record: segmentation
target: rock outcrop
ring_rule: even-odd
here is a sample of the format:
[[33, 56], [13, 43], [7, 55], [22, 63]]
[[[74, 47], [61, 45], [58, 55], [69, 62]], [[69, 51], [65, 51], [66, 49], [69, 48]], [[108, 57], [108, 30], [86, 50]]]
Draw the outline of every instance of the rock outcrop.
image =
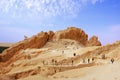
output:
[[53, 39], [57, 40], [62, 39], [70, 39], [75, 40], [79, 42], [84, 45], [86, 45], [88, 39], [88, 35], [82, 30], [79, 28], [71, 27], [69, 27], [65, 30], [63, 30], [56, 32], [54, 36], [53, 35]]
[[30, 38], [24, 40], [15, 44], [9, 48], [4, 51], [0, 56], [0, 61], [3, 62], [7, 61], [8, 60], [14, 56], [16, 53], [17, 55], [19, 51], [24, 49], [31, 48], [39, 48], [43, 47], [48, 40], [49, 40], [49, 36], [48, 33], [44, 32], [40, 32], [42, 33], [39, 33], [36, 35]]
[[57, 31], [55, 34], [53, 31], [45, 32], [41, 32], [36, 35], [32, 36], [31, 38], [27, 38], [22, 41], [15, 44], [9, 48], [5, 50], [1, 55], [0, 53], [0, 62], [5, 62], [12, 58], [14, 55], [19, 54], [19, 51], [29, 48], [40, 48], [44, 46], [48, 41], [56, 40], [65, 39], [70, 39], [78, 41], [78, 42], [84, 46], [99, 46], [102, 44], [98, 41], [98, 37], [93, 36], [88, 42], [88, 36], [82, 29], [73, 27], [69, 27], [65, 30]]
[[92, 36], [89, 40], [87, 46], [101, 46], [101, 42], [99, 41], [97, 36]]
[[0, 75], [0, 80], [17, 80], [9, 76], [5, 75]]
[[53, 31], [49, 31], [48, 33], [49, 37], [49, 40], [53, 40], [52, 39], [55, 33]]
[[[101, 45], [100, 41], [98, 41], [98, 37], [94, 36], [89, 40], [88, 41], [88, 36], [84, 31], [79, 28], [71, 27], [70, 27], [65, 30], [59, 31], [54, 33], [53, 31], [45, 32], [41, 32], [36, 35], [35, 35], [30, 38], [29, 38], [25, 36], [25, 38], [24, 40], [17, 43], [16, 43], [9, 48], [5, 50], [1, 55], [0, 53], [0, 80], [20, 80], [27, 79], [25, 80], [39, 79], [43, 80], [58, 79], [62, 79], [53, 75], [55, 75], [64, 72], [70, 72], [67, 70], [73, 71], [75, 71], [70, 69], [76, 69], [98, 65], [102, 54], [107, 54], [108, 58], [110, 56], [109, 60], [112, 58], [120, 59], [119, 57], [115, 57], [119, 56], [120, 50], [119, 52], [120, 46], [120, 42], [116, 42], [115, 44], [104, 46], [98, 46]], [[90, 60], [90, 64], [88, 60], [88, 65], [85, 61], [89, 59]], [[93, 47], [86, 47], [88, 46], [95, 46]], [[78, 76], [79, 75], [75, 75], [71, 77]], [[115, 56], [114, 56], [115, 53], [117, 55]], [[81, 61], [83, 61], [82, 63], [81, 65]], [[65, 77], [66, 79], [68, 78], [66, 77]], [[65, 76], [60, 76], [63, 77]]]

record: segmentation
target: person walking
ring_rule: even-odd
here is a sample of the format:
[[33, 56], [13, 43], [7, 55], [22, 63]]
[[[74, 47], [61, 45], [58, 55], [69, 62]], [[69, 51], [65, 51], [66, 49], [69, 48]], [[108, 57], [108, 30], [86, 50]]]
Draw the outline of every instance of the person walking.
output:
[[85, 63], [85, 59], [84, 58], [82, 59], [83, 63]]
[[88, 63], [90, 63], [90, 59], [88, 57]]
[[111, 61], [112, 65], [114, 62], [114, 58], [112, 58]]

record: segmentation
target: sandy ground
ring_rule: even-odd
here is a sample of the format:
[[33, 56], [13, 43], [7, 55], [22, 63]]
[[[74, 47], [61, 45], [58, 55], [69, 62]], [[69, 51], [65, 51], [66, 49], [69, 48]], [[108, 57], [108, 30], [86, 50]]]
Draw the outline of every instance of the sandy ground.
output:
[[70, 70], [62, 72], [57, 73], [51, 76], [45, 77], [47, 76], [42, 76], [39, 74], [34, 76], [30, 76], [26, 78], [20, 79], [18, 80], [120, 80], [120, 72], [119, 67], [120, 69], [120, 63], [116, 62], [114, 64], [110, 63], [111, 64], [97, 65], [91, 67], [87, 67], [75, 69]]
[[[61, 80], [61, 78], [64, 80], [119, 80], [120, 78], [120, 73], [119, 69], [120, 67], [120, 63], [117, 63], [117, 62], [113, 64], [98, 65], [97, 65], [90, 67], [86, 67], [78, 69], [71, 70], [59, 73], [56, 74], [51, 77], [55, 78], [59, 78], [56, 80]], [[70, 73], [72, 74], [69, 74]]]
[[[85, 58], [86, 63], [83, 63], [81, 56], [90, 51], [96, 50], [97, 48], [101, 48], [97, 46], [91, 47], [84, 47], [77, 42], [72, 40], [62, 40], [64, 41], [54, 42], [56, 43], [51, 42], [47, 43], [43, 48], [39, 49], [28, 49], [21, 51], [21, 55], [18, 56], [21, 57], [21, 58], [15, 61], [10, 65], [7, 67], [11, 69], [5, 74], [10, 75], [15, 75], [17, 76], [17, 80], [120, 80], [120, 64], [118, 58], [116, 58], [116, 60], [113, 64], [110, 62], [110, 58], [102, 59], [99, 57], [95, 57], [97, 58], [93, 61], [92, 62], [90, 57], [90, 63], [87, 62], [88, 58]], [[109, 57], [113, 56], [114, 52], [118, 57], [120, 54], [120, 46], [107, 54], [107, 58], [109, 55]], [[57, 63], [51, 61], [54, 59]], [[74, 42], [74, 46], [70, 44]], [[73, 54], [75, 53], [76, 55], [74, 56]], [[74, 61], [72, 64], [72, 60]], [[114, 57], [116, 57], [115, 55]]]

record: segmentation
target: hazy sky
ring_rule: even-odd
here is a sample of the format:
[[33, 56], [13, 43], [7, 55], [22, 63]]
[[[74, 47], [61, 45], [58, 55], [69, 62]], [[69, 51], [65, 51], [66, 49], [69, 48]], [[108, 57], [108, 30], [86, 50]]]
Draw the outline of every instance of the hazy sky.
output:
[[0, 0], [0, 42], [17, 42], [24, 39], [24, 35], [31, 36], [36, 34], [41, 31], [47, 31], [51, 30], [55, 31], [64, 29], [68, 27], [69, 26], [73, 26], [81, 28], [91, 37], [92, 35], [96, 35], [98, 36], [100, 41], [104, 44], [110, 43], [120, 39], [120, 0]]

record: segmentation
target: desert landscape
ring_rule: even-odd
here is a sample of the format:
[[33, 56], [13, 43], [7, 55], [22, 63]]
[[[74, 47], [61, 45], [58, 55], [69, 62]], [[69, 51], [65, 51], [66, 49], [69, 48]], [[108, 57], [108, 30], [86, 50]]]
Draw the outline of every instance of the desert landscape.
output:
[[0, 80], [120, 80], [120, 41], [117, 41], [113, 43], [109, 44], [103, 46], [99, 40], [98, 36], [94, 36], [89, 39], [88, 38], [88, 34], [83, 31], [82, 29], [74, 27], [68, 27], [67, 29], [58, 31], [56, 32], [51, 31], [47, 32], [43, 32], [43, 31], [29, 38], [26, 38], [22, 41], [16, 43], [12, 45], [7, 49], [3, 51], [0, 55]]

